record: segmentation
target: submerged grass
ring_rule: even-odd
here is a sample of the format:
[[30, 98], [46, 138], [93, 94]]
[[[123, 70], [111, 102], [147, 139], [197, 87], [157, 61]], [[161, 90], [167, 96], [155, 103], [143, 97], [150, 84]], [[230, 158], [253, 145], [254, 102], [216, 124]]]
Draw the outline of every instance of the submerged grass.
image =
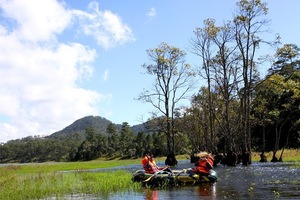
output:
[[[62, 198], [66, 196], [75, 194], [78, 195], [84, 195], [89, 194], [97, 196], [105, 196], [112, 192], [120, 191], [130, 189], [140, 188], [141, 184], [132, 182], [132, 173], [125, 170], [110, 170], [98, 172], [85, 172], [84, 169], [103, 168], [112, 167], [134, 163], [127, 161], [108, 161], [104, 162], [100, 161], [94, 161], [92, 162], [68, 163], [45, 164], [43, 165], [38, 164], [36, 165], [24, 165], [16, 166], [12, 165], [0, 168], [0, 189], [1, 187], [0, 199], [38, 199], [50, 197]], [[66, 170], [77, 170], [74, 172], [62, 173], [58, 171], [64, 171]]]

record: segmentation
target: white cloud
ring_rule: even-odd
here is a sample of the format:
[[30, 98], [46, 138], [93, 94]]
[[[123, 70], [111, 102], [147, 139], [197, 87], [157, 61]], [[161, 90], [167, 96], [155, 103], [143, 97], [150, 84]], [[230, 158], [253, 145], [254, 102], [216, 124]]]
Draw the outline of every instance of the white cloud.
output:
[[108, 11], [107, 10], [103, 11], [99, 11], [97, 2], [93, 2], [89, 4], [89, 8], [91, 13], [87, 13], [79, 10], [74, 10], [73, 13], [75, 15], [80, 19], [81, 30], [84, 34], [89, 35], [93, 37], [97, 40], [98, 44], [106, 49], [114, 47], [117, 45], [121, 45], [127, 42], [136, 40], [133, 36], [132, 31], [128, 25], [124, 24], [119, 16]]
[[109, 73], [108, 69], [106, 69], [103, 76], [103, 81], [106, 81], [108, 77], [108, 71]]
[[53, 0], [28, 0], [24, 1], [20, 0], [13, 0], [9, 1], [2, 1], [1, 6], [4, 16], [8, 17], [15, 20], [17, 28], [13, 33], [21, 40], [28, 40], [32, 41], [47, 40], [55, 38], [55, 34], [61, 33], [64, 29], [69, 23], [71, 19], [71, 14], [68, 10], [64, 9], [63, 4]]
[[147, 14], [149, 20], [150, 20], [156, 16], [156, 9], [153, 7], [152, 6], [150, 10]]
[[[116, 45], [133, 40], [130, 28], [123, 24], [120, 18], [108, 11], [100, 12], [95, 2], [90, 5], [94, 10], [92, 14], [66, 9], [65, 5], [54, 0], [1, 0], [0, 5], [2, 13], [1, 19], [7, 23], [0, 24], [0, 115], [9, 117], [9, 122], [0, 122], [0, 142], [24, 137], [30, 135], [47, 135], [63, 128], [78, 118], [88, 115], [97, 115], [102, 111], [98, 104], [102, 102], [109, 102], [112, 97], [111, 95], [103, 95], [95, 91], [78, 87], [78, 82], [92, 76], [94, 69], [92, 65], [97, 55], [95, 50], [78, 43], [64, 43], [58, 40], [57, 36], [74, 23], [74, 16], [84, 21], [82, 28], [86, 28], [85, 33], [94, 37], [105, 48], [111, 47], [110, 43]], [[107, 79], [108, 72], [106, 69], [103, 80]], [[106, 114], [112, 111], [105, 111]], [[96, 24], [99, 19], [100, 24]]]

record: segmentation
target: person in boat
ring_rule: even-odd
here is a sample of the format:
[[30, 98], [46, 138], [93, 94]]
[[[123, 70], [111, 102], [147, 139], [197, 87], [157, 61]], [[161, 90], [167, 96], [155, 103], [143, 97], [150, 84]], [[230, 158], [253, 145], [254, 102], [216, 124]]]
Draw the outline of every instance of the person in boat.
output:
[[172, 172], [170, 168], [169, 167], [169, 166], [159, 168], [154, 160], [154, 158], [152, 154], [146, 154], [144, 158], [142, 160], [142, 164], [144, 169], [146, 173], [153, 174], [162, 173], [160, 174], [165, 173], [169, 173], [167, 174], [172, 175]]
[[201, 152], [197, 154], [197, 157], [199, 157], [199, 160], [195, 162], [196, 169], [192, 169], [192, 171], [198, 174], [209, 174], [211, 169], [213, 168], [213, 158], [210, 153], [209, 155], [207, 152]]

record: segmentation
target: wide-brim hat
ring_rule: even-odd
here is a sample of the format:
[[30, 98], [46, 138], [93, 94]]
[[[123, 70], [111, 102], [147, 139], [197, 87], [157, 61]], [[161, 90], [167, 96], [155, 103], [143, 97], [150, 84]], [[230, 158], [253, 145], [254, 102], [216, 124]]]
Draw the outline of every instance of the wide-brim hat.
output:
[[199, 152], [198, 154], [197, 152], [197, 157], [204, 157], [210, 155], [206, 152]]
[[197, 157], [201, 157], [199, 158], [204, 157], [211, 157], [211, 154], [208, 153], [204, 151], [199, 153], [198, 152]]

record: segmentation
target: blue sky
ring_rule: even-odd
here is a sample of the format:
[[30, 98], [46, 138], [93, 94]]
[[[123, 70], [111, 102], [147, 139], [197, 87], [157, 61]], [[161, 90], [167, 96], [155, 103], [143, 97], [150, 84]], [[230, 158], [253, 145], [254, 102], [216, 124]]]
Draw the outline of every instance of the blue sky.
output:
[[[214, 0], [208, 1], [190, 0], [186, 1], [174, 0], [153, 0], [149, 1], [125, 0], [114, 1], [108, 0], [89, 1], [75, 0], [0, 0], [0, 138], [0, 142], [25, 137], [31, 135], [48, 135], [69, 125], [76, 120], [88, 115], [102, 116], [114, 123], [128, 122], [132, 126], [146, 121], [150, 117], [149, 112], [154, 111], [154, 107], [134, 100], [143, 89], [151, 87], [154, 80], [151, 76], [144, 74], [144, 70], [141, 65], [149, 62], [146, 52], [147, 49], [156, 48], [162, 41], [187, 52], [186, 61], [194, 67], [201, 64], [199, 58], [189, 52], [189, 41], [193, 35], [193, 30], [197, 27], [202, 27], [204, 19], [211, 18], [216, 19], [218, 25], [222, 25], [223, 21], [232, 20], [236, 0]], [[274, 38], [275, 33], [280, 33], [283, 44], [292, 43], [299, 45], [299, 0], [269, 0], [268, 2], [271, 33], [265, 34], [264, 39], [270, 40]], [[260, 53], [274, 54], [274, 49], [262, 48]], [[197, 92], [200, 86], [206, 84], [198, 77], [199, 82], [193, 93]], [[264, 67], [260, 73], [265, 74]], [[189, 102], [183, 102], [186, 106]]]

